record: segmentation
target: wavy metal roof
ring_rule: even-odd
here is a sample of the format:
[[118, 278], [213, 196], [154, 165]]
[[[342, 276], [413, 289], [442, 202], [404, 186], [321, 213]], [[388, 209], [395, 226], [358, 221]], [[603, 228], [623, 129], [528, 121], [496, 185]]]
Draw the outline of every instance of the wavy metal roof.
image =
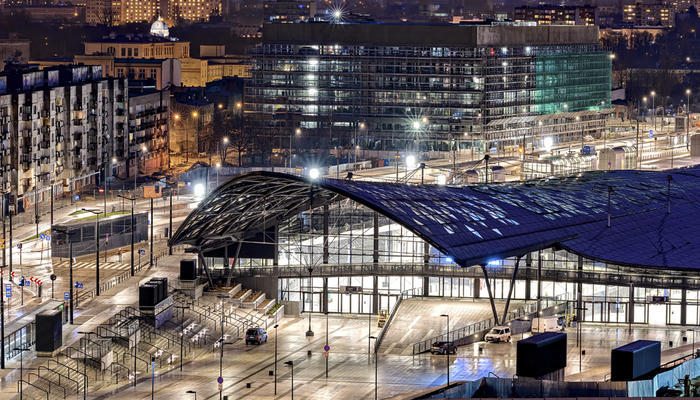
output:
[[[403, 225], [463, 266], [482, 264], [492, 259], [523, 255], [527, 252], [558, 245], [589, 258], [624, 265], [679, 269], [700, 269], [700, 217], [700, 167], [663, 172], [639, 171], [590, 172], [571, 177], [516, 183], [460, 186], [413, 185], [321, 179], [313, 183], [314, 207], [327, 204], [341, 197], [351, 198]], [[172, 244], [188, 244], [205, 248], [246, 237], [308, 208], [311, 189], [310, 182], [300, 177], [270, 172], [254, 172], [236, 177], [219, 187], [189, 216], [172, 238]], [[611, 218], [608, 228], [608, 206]]]

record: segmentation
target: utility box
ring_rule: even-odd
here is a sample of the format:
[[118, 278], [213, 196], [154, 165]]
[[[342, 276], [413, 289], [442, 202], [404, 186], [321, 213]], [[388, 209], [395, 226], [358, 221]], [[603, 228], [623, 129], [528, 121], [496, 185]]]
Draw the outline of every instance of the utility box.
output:
[[36, 350], [37, 356], [52, 357], [58, 353], [62, 345], [62, 310], [48, 310], [37, 314], [35, 318], [36, 328]]
[[611, 381], [629, 381], [637, 379], [656, 370], [660, 367], [660, 353], [661, 345], [659, 341], [639, 340], [611, 350]]
[[192, 281], [197, 279], [196, 260], [192, 259], [188, 260], [180, 260], [180, 273], [179, 280]]
[[523, 377], [530, 377], [538, 379], [550, 379], [563, 378], [563, 371], [566, 366], [567, 337], [565, 333], [551, 332], [547, 332], [531, 336], [517, 342], [516, 371], [517, 375]]

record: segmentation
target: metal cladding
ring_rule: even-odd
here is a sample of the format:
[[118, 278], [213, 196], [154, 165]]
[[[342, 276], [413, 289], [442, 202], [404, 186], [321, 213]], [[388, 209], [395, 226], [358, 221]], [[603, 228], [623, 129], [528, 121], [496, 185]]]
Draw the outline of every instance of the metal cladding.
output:
[[297, 176], [266, 172], [257, 172], [241, 175], [220, 186], [192, 212], [171, 239], [171, 244], [190, 244], [204, 249], [220, 247], [251, 236], [307, 209], [311, 191], [315, 208], [343, 198], [350, 198], [404, 226], [463, 267], [468, 267], [557, 245], [590, 259], [629, 266], [698, 270], [696, 256], [700, 251], [700, 226], [696, 221], [700, 211], [700, 166], [662, 172], [625, 170], [588, 172], [569, 177], [514, 183], [460, 186], [416, 185], [323, 179], [312, 182]]
[[517, 353], [516, 372], [518, 376], [538, 378], [559, 370], [566, 367], [566, 355], [567, 337], [565, 333], [546, 332], [541, 334], [534, 335], [526, 339], [521, 340], [517, 342]]
[[661, 354], [661, 346], [659, 341], [639, 340], [611, 350], [611, 381], [628, 381], [637, 379], [647, 374], [656, 370], [660, 367]]

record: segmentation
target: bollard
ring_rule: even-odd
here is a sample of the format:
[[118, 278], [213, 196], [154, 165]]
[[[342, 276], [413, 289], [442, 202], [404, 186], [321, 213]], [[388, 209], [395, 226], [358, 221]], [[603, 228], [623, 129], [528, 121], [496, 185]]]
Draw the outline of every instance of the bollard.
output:
[[669, 347], [672, 347], [673, 345], [673, 341], [669, 341]]
[[312, 356], [312, 351], [310, 350], [307, 351], [307, 356], [310, 357]]
[[273, 370], [269, 370], [268, 373], [269, 376], [274, 376], [274, 374]]
[[582, 355], [585, 355], [586, 353], [585, 349], [584, 351], [583, 349], [581, 352]]
[[247, 382], [246, 384], [246, 388], [251, 388], [251, 382]]
[[478, 350], [480, 354], [483, 353], [483, 348], [484, 347], [480, 346], [479, 345]]
[[687, 340], [688, 340], [686, 336], [685, 336], [682, 338], [683, 342], [687, 342]]

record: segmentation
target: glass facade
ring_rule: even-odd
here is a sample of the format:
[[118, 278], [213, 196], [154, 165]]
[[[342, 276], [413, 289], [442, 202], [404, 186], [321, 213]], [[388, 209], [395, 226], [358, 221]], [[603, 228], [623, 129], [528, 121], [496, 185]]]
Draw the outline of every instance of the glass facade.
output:
[[[446, 151], [456, 147], [501, 148], [518, 143], [523, 139], [523, 128], [529, 127], [525, 140], [534, 140], [540, 125], [516, 118], [563, 113], [574, 113], [588, 110], [591, 123], [589, 133], [596, 136], [602, 128], [605, 116], [596, 115], [610, 106], [611, 64], [609, 54], [601, 51], [594, 40], [587, 44], [548, 44], [509, 46], [478, 45], [426, 47], [422, 42], [411, 45], [398, 36], [395, 45], [373, 45], [347, 40], [340, 44], [323, 44], [324, 38], [306, 41], [302, 38], [288, 38], [279, 42], [268, 40], [252, 54], [252, 77], [245, 93], [245, 111], [247, 127], [258, 135], [272, 137], [272, 145], [281, 149], [290, 147], [313, 148], [353, 148], [357, 146], [364, 150], [381, 150]], [[551, 121], [543, 125], [557, 125], [558, 129], [551, 131], [557, 141], [581, 130]], [[292, 136], [297, 129], [302, 129], [298, 138]], [[401, 27], [410, 35], [410, 26]]]

